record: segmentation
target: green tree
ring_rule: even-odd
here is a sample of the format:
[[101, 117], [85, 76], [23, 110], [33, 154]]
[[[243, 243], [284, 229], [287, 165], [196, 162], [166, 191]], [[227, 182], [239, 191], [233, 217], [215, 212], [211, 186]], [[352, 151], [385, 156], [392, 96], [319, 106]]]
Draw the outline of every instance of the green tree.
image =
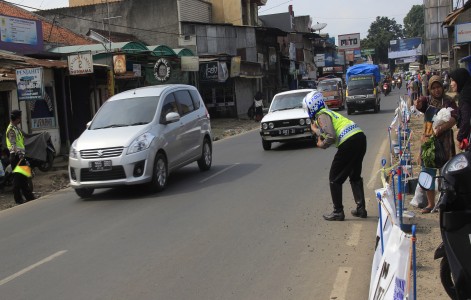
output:
[[408, 13], [403, 20], [404, 24], [404, 34], [406, 38], [420, 37], [424, 38], [424, 9], [423, 5], [413, 5]]
[[388, 50], [390, 41], [397, 39], [404, 38], [403, 32], [402, 25], [397, 23], [395, 19], [390, 19], [387, 17], [381, 17], [377, 16], [375, 21], [371, 24], [369, 29], [367, 38], [361, 41], [361, 48], [375, 48], [375, 63], [388, 63]]

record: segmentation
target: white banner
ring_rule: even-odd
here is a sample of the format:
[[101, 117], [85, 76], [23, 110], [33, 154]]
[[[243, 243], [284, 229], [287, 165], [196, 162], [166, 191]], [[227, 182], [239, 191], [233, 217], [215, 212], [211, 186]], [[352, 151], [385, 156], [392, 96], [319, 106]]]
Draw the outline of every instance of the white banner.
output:
[[371, 300], [381, 300], [385, 299], [390, 300], [401, 300], [410, 299], [411, 281], [411, 251], [412, 243], [411, 236], [403, 232], [398, 226], [394, 225], [392, 228], [385, 250], [374, 279], [371, 283], [369, 298]]
[[[380, 193], [381, 197], [381, 214], [382, 224], [378, 222], [376, 237], [375, 253], [374, 254], [372, 265], [370, 282], [373, 282], [380, 265], [381, 260], [383, 256], [384, 249], [388, 242], [391, 231], [394, 224], [396, 222], [394, 205], [391, 207], [391, 195], [387, 195], [392, 192], [388, 185], [387, 187], [375, 190], [375, 194]], [[370, 285], [370, 288], [374, 285]], [[381, 228], [382, 230], [382, 236], [381, 233]], [[370, 292], [371, 295], [371, 289]]]

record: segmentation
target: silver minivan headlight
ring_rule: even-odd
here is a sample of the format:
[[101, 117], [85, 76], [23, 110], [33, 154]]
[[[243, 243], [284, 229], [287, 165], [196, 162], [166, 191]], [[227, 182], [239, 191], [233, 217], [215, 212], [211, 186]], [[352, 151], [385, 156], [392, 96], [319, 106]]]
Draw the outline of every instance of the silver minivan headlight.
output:
[[69, 158], [78, 159], [79, 157], [79, 151], [77, 151], [76, 146], [76, 142], [73, 142], [73, 143], [70, 148], [69, 153]]
[[151, 144], [155, 136], [150, 133], [144, 133], [133, 141], [129, 147], [127, 153], [127, 154], [131, 154], [139, 152], [145, 150], [150, 147]]

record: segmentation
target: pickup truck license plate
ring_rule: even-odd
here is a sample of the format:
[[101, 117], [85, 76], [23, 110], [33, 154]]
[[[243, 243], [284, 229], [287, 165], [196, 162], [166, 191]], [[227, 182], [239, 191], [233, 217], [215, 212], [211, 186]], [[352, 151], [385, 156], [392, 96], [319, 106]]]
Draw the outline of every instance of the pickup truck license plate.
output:
[[89, 170], [92, 172], [108, 171], [112, 169], [112, 161], [110, 160], [104, 160], [102, 161], [95, 161], [89, 162]]
[[296, 133], [296, 129], [283, 129], [279, 131], [280, 136], [281, 135], [288, 136]]

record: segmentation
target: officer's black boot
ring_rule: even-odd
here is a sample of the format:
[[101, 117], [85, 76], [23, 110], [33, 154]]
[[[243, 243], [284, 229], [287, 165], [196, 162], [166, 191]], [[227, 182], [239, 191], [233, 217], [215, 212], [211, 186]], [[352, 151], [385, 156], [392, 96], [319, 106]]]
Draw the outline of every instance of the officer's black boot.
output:
[[363, 180], [361, 179], [359, 180], [354, 182], [350, 181], [351, 186], [355, 202], [356, 202], [357, 206], [357, 208], [353, 210], [351, 210], [351, 214], [356, 217], [362, 218], [366, 218], [367, 216], [367, 212], [365, 206], [365, 198], [364, 193]]
[[332, 221], [343, 221], [345, 218], [342, 202], [342, 185], [340, 184], [334, 183], [330, 183], [330, 188], [334, 209], [333, 213], [328, 214], [324, 214], [323, 217], [325, 220]]

